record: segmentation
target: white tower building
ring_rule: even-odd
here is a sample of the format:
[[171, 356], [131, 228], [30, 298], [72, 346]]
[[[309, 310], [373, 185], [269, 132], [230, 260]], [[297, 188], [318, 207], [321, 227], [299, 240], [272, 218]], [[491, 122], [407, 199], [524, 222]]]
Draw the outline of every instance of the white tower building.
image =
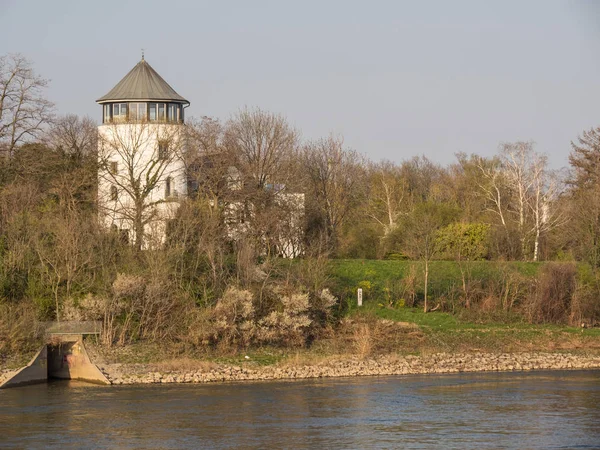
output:
[[173, 218], [179, 205], [179, 199], [187, 195], [187, 183], [184, 160], [185, 144], [183, 129], [185, 107], [189, 106], [189, 102], [177, 93], [143, 58], [112, 90], [96, 101], [102, 105], [103, 117], [102, 123], [99, 127], [99, 176], [98, 199], [100, 221], [106, 226], [120, 231], [122, 235], [139, 248], [150, 248], [164, 243], [167, 220]]

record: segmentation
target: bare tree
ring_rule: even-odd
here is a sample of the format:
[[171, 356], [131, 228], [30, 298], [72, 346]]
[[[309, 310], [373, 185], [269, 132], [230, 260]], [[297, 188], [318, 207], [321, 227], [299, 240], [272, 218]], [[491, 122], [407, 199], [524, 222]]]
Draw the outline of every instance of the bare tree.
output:
[[405, 181], [402, 177], [400, 167], [389, 161], [384, 161], [377, 164], [372, 164], [369, 169], [370, 173], [370, 181], [368, 212], [368, 216], [374, 220], [382, 227], [384, 238], [394, 231], [398, 225], [398, 220], [403, 213], [407, 213], [407, 185]]
[[410, 199], [414, 203], [433, 199], [435, 197], [440, 200], [445, 197], [439, 188], [444, 183], [440, 183], [443, 175], [444, 169], [424, 156], [416, 156], [408, 160], [403, 161], [400, 165], [400, 170], [402, 178], [406, 184]]
[[175, 262], [173, 275], [182, 289], [193, 290], [202, 289], [202, 298], [206, 301], [219, 294], [224, 288], [227, 277], [227, 267], [225, 261], [225, 255], [227, 251], [226, 234], [223, 225], [222, 209], [216, 208], [203, 195], [183, 202], [174, 221], [167, 243], [166, 250], [172, 253], [172, 258]]
[[64, 298], [70, 299], [74, 282], [79, 278], [79, 288], [83, 288], [84, 284], [80, 274], [89, 267], [93, 259], [94, 251], [93, 247], [94, 241], [93, 222], [85, 215], [77, 211], [67, 209], [65, 210], [59, 206], [54, 214], [47, 214], [38, 227], [39, 235], [34, 239], [33, 246], [40, 261], [44, 278], [51, 287], [54, 299], [56, 320], [59, 321], [61, 317], [61, 288], [64, 288]]
[[183, 142], [180, 126], [165, 124], [150, 124], [146, 122], [125, 124], [111, 124], [105, 126], [99, 137], [99, 158], [100, 172], [99, 201], [102, 212], [116, 220], [131, 226], [134, 236], [134, 245], [138, 250], [147, 245], [147, 228], [153, 224], [159, 225], [165, 217], [161, 217], [158, 206], [173, 198], [178, 198], [174, 186], [186, 186], [182, 152]]
[[[525, 259], [530, 253], [533, 260], [537, 261], [539, 257], [539, 244], [541, 235], [560, 225], [563, 221], [561, 217], [556, 214], [553, 203], [559, 192], [560, 184], [555, 174], [547, 169], [547, 156], [536, 152], [532, 142], [515, 142], [501, 145], [501, 160], [504, 175], [512, 192], [512, 210], [519, 234], [522, 255]], [[532, 244], [533, 250], [529, 250]]]
[[243, 109], [228, 122], [225, 134], [225, 142], [228, 149], [234, 155], [237, 167], [245, 176], [250, 178], [258, 189], [263, 189], [267, 183], [275, 183], [284, 184], [287, 180], [289, 173], [285, 168], [296, 149], [298, 142], [297, 132], [288, 124], [283, 116], [258, 109], [253, 110]]
[[422, 260], [424, 263], [424, 312], [428, 312], [428, 292], [429, 270], [430, 262], [435, 256], [440, 249], [437, 240], [439, 230], [455, 219], [456, 214], [456, 210], [449, 205], [430, 201], [426, 201], [416, 205], [414, 211], [406, 220], [406, 225], [404, 235], [404, 245], [413, 258]]
[[477, 185], [485, 202], [485, 210], [490, 212], [497, 216], [505, 230], [507, 226], [506, 213], [506, 207], [508, 202], [502, 170], [498, 159], [488, 160], [481, 157], [477, 157], [477, 168], [479, 169], [481, 176], [477, 181]]
[[207, 206], [214, 209], [221, 207], [231, 201], [231, 191], [235, 184], [231, 178], [235, 162], [223, 144], [223, 127], [219, 121], [208, 117], [204, 117], [200, 120], [190, 119], [186, 122], [185, 130], [186, 134], [186, 146], [185, 157], [186, 173], [191, 197], [204, 197], [207, 201]]
[[198, 155], [211, 155], [223, 152], [223, 127], [219, 120], [206, 116], [199, 120], [192, 117], [186, 121], [186, 131], [189, 144], [187, 151], [191, 157]]
[[579, 137], [576, 142], [571, 142], [572, 151], [569, 157], [569, 161], [572, 167], [572, 172], [568, 183], [570, 188], [566, 203], [569, 210], [568, 215], [572, 221], [571, 238], [576, 255], [582, 257], [596, 267], [600, 266], [600, 127], [585, 130]]
[[[298, 138], [297, 133], [287, 122], [283, 116], [257, 109], [253, 110], [245, 109], [237, 113], [227, 124], [224, 134], [224, 145], [228, 163], [226, 187], [229, 201], [224, 202], [226, 220], [228, 221], [232, 239], [239, 243], [244, 240], [253, 247], [256, 254], [283, 254], [286, 248], [295, 249], [296, 245], [290, 245], [282, 235], [286, 234], [290, 236], [297, 230], [296, 225], [303, 215], [304, 207], [303, 196], [294, 190], [294, 158], [297, 153]], [[283, 223], [282, 219], [289, 219], [287, 228]], [[299, 239], [294, 235], [292, 239], [295, 244]]]
[[313, 197], [317, 211], [323, 219], [325, 245], [327, 249], [335, 249], [340, 229], [352, 209], [360, 199], [362, 192], [363, 168], [362, 159], [355, 151], [343, 149], [343, 138], [330, 137], [308, 143], [304, 148], [303, 157], [304, 171], [308, 179], [309, 190]]
[[572, 152], [569, 156], [569, 161], [574, 170], [571, 178], [568, 183], [578, 189], [597, 188], [600, 184], [600, 126], [589, 130], [585, 130], [578, 138], [576, 143], [571, 141]]
[[547, 170], [547, 158], [543, 156], [534, 161], [532, 168], [532, 175], [533, 179], [532, 190], [529, 200], [529, 208], [532, 215], [533, 224], [530, 231], [533, 236], [534, 244], [532, 261], [539, 261], [539, 254], [540, 240], [541, 236], [560, 226], [565, 225], [565, 218], [557, 207], [558, 198], [564, 185], [557, 172]]
[[18, 54], [11, 54], [0, 57], [0, 150], [6, 152], [7, 156], [11, 158], [15, 148], [20, 144], [39, 137], [44, 127], [52, 119], [54, 105], [43, 96], [43, 92], [49, 81], [38, 76], [31, 67], [31, 63], [24, 57]]
[[90, 157], [96, 155], [98, 146], [98, 139], [97, 126], [93, 119], [86, 117], [81, 118], [73, 114], [69, 114], [55, 120], [50, 128], [47, 137], [48, 144], [52, 147], [63, 152], [65, 154], [73, 157], [80, 161], [86, 157]]
[[542, 157], [533, 151], [533, 143], [529, 142], [504, 143], [501, 148], [501, 159], [504, 173], [508, 183], [513, 192], [512, 212], [517, 216], [516, 220], [521, 246], [521, 251], [523, 258], [527, 253], [526, 249], [527, 239], [526, 221], [528, 212], [528, 197], [531, 189], [534, 183], [533, 168], [537, 163], [537, 158]]

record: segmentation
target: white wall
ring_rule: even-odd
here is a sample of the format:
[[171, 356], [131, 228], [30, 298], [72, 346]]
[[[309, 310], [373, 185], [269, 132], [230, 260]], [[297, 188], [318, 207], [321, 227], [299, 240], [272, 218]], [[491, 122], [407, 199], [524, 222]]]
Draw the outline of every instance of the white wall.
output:
[[[99, 177], [98, 198], [99, 212], [101, 223], [108, 228], [113, 225], [122, 230], [130, 230], [129, 237], [130, 241], [134, 241], [132, 216], [135, 208], [131, 192], [133, 188], [132, 180], [140, 180], [140, 188], [155, 185], [145, 198], [144, 205], [153, 205], [146, 209], [144, 216], [153, 218], [145, 229], [146, 240], [145, 248], [155, 245], [159, 245], [164, 241], [166, 220], [174, 217], [179, 205], [178, 199], [187, 196], [187, 182], [183, 156], [185, 149], [182, 124], [128, 123], [99, 125]], [[158, 155], [159, 140], [169, 142], [169, 156], [167, 160], [159, 160]], [[166, 179], [171, 178], [171, 198], [165, 198]], [[116, 201], [111, 198], [111, 186], [116, 186], [118, 193]], [[117, 166], [117, 172], [113, 174], [110, 166], [115, 161]], [[156, 180], [146, 181], [151, 174]], [[109, 163], [107, 168], [103, 163]]]

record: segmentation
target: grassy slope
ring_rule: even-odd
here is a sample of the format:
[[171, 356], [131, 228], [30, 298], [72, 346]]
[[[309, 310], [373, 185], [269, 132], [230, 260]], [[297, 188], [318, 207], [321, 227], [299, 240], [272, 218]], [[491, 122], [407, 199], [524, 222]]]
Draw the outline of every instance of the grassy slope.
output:
[[[405, 339], [405, 345], [400, 344], [398, 351], [403, 352], [442, 351], [454, 352], [463, 351], [513, 351], [600, 350], [600, 329], [583, 329], [554, 325], [531, 325], [515, 316], [508, 317], [506, 321], [483, 320], [479, 317], [477, 322], [442, 312], [423, 313], [421, 309], [400, 307], [392, 308], [384, 306], [390, 297], [389, 289], [394, 289], [394, 280], [400, 280], [408, 274], [411, 265], [415, 266], [417, 277], [417, 296], [422, 296], [422, 263], [411, 261], [344, 260], [333, 260], [330, 266], [330, 275], [336, 290], [350, 306], [349, 316], [358, 320], [364, 320], [371, 317], [417, 325], [422, 333], [421, 339]], [[430, 297], [447, 296], [453, 289], [461, 289], [461, 273], [458, 265], [451, 261], [433, 261], [430, 266]], [[471, 263], [471, 277], [484, 283], [499, 277], [501, 271], [513, 270], [525, 277], [534, 277], [542, 263], [515, 262], [505, 263], [482, 261]], [[356, 288], [366, 283], [372, 287], [366, 293], [363, 309], [355, 307]]]
[[[330, 265], [330, 273], [337, 290], [345, 293], [354, 292], [361, 282], [368, 281], [372, 287], [370, 294], [375, 298], [383, 293], [384, 288], [394, 288], [393, 284], [407, 276], [410, 271], [410, 267], [414, 266], [418, 282], [418, 293], [422, 294], [423, 263], [416, 261], [355, 260], [331, 260]], [[491, 261], [479, 261], [467, 263], [473, 280], [489, 281], [499, 278], [502, 271], [515, 271], [526, 277], [532, 277], [536, 275], [539, 268], [543, 263], [521, 262], [502, 263]], [[440, 295], [447, 295], [449, 291], [460, 286], [461, 282], [461, 273], [459, 265], [453, 261], [432, 261], [430, 264], [429, 291], [434, 298]]]

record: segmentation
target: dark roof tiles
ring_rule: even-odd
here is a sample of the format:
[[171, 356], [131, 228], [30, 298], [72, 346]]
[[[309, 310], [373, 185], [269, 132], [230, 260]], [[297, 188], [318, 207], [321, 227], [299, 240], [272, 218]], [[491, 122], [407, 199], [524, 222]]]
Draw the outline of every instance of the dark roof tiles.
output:
[[97, 100], [97, 103], [105, 103], [117, 101], [167, 101], [184, 103], [189, 104], [189, 102], [177, 93], [147, 62], [143, 58], [122, 80], [105, 95]]

